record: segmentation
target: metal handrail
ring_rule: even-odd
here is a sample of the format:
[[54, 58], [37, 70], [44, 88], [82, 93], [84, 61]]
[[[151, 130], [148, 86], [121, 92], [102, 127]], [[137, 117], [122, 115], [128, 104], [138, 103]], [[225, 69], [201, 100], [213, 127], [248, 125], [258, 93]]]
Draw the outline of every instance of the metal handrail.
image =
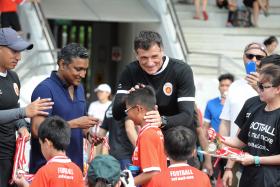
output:
[[[49, 25], [44, 14], [40, 3], [36, 1], [33, 1], [32, 4], [39, 19], [43, 33], [47, 41], [48, 46], [51, 51], [55, 51], [57, 48], [55, 40], [52, 34], [51, 35], [51, 30]], [[51, 53], [53, 59], [56, 59], [56, 57], [54, 53]]]
[[185, 62], [187, 62], [189, 50], [186, 42], [184, 36], [181, 25], [179, 19], [175, 10], [174, 4], [173, 4], [172, 0], [166, 0], [166, 4], [174, 26], [176, 34], [176, 36], [179, 42], [182, 49], [182, 51], [184, 58]]
[[[166, 0], [166, 2], [168, 9], [169, 13], [171, 16], [174, 27], [175, 28], [176, 36], [180, 44], [183, 54], [185, 61], [188, 61], [188, 55], [193, 54], [197, 54], [210, 55], [217, 56], [219, 59], [217, 68], [218, 70], [218, 74], [221, 74], [222, 70], [226, 71], [227, 70], [223, 68], [221, 63], [221, 59], [223, 58], [227, 59], [233, 63], [230, 63], [234, 66], [243, 70], [242, 67], [241, 67], [236, 64], [235, 63], [233, 59], [226, 55], [219, 53], [202, 52], [190, 51], [187, 45], [181, 25], [176, 11], [175, 10], [174, 4], [172, 0]], [[198, 65], [192, 64], [192, 66], [202, 67], [202, 65]], [[204, 67], [211, 68], [211, 66], [205, 66], [204, 64]]]
[[226, 59], [230, 61], [232, 66], [237, 67], [235, 68], [240, 69], [240, 72], [243, 72], [243, 67], [242, 67], [235, 63], [233, 59], [230, 57], [226, 55], [220, 53], [204, 52], [197, 51], [193, 51], [189, 53], [189, 55], [192, 54], [196, 54], [205, 55], [214, 56], [218, 57], [219, 61], [218, 59], [218, 66], [209, 66], [193, 64], [190, 64], [190, 66], [199, 67], [216, 68], [217, 68], [217, 74], [220, 75], [222, 71], [226, 71], [228, 70], [222, 67], [221, 59]]

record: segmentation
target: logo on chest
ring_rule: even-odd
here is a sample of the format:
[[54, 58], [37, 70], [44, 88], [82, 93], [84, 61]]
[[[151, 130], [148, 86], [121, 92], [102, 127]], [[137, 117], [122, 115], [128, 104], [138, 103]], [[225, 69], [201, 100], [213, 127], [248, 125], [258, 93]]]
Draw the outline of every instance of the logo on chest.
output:
[[166, 82], [163, 87], [163, 91], [166, 96], [168, 96], [172, 95], [173, 91], [173, 86], [170, 82]]
[[19, 96], [19, 88], [17, 84], [15, 83], [13, 83], [13, 87], [16, 95]]

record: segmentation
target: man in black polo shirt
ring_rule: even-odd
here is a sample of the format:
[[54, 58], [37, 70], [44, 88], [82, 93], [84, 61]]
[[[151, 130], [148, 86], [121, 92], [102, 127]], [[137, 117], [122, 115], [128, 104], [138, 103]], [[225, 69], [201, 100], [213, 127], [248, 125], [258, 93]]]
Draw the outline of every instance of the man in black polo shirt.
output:
[[[150, 85], [155, 89], [158, 108], [158, 111], [152, 111], [146, 114], [146, 122], [159, 125], [163, 132], [167, 129], [176, 126], [184, 126], [193, 129], [195, 129], [193, 120], [195, 95], [195, 89], [193, 77], [193, 73], [189, 65], [182, 61], [164, 55], [162, 39], [159, 33], [151, 31], [141, 31], [136, 37], [134, 41], [134, 48], [137, 60], [127, 65], [121, 75], [119, 80], [118, 87], [113, 106], [113, 115], [115, 119], [119, 120], [126, 116], [124, 99], [127, 94], [134, 89], [142, 85]], [[209, 159], [207, 168], [212, 170], [210, 161], [210, 157]]]
[[[14, 69], [17, 64], [21, 58], [20, 52], [26, 49], [31, 49], [33, 45], [23, 40], [16, 32], [16, 31], [10, 28], [1, 28], [0, 31], [0, 110], [5, 110], [17, 108], [19, 107], [18, 102], [19, 98], [20, 84], [19, 78], [15, 72], [10, 69]], [[12, 169], [13, 165], [13, 158], [15, 150], [15, 138], [16, 140], [15, 132], [18, 128], [18, 133], [23, 136], [29, 135], [26, 125], [27, 125], [24, 119], [14, 121], [0, 124], [0, 186], [4, 187], [8, 186], [8, 182], [11, 176]]]

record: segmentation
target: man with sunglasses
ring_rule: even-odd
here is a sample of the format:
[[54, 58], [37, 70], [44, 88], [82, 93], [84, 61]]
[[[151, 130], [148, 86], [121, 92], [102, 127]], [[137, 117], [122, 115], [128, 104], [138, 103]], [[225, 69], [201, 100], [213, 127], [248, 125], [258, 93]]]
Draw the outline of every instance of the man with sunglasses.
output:
[[[246, 75], [245, 79], [241, 79], [234, 81], [231, 85], [229, 89], [227, 98], [225, 102], [224, 107], [220, 116], [221, 122], [219, 131], [221, 135], [226, 136], [230, 136], [232, 137], [236, 135], [238, 131], [238, 127], [235, 123], [235, 120], [241, 109], [246, 100], [252, 97], [257, 95], [257, 91], [258, 71], [259, 67], [260, 69], [261, 59], [267, 56], [267, 52], [266, 48], [263, 44], [254, 42], [247, 45], [244, 50], [243, 58], [244, 66], [248, 63], [255, 63], [257, 72], [251, 72]], [[227, 164], [225, 168], [225, 174], [227, 173], [226, 171], [231, 171], [232, 167], [232, 164]], [[235, 186], [238, 184], [234, 184], [230, 186]], [[234, 181], [237, 182], [237, 177]], [[225, 178], [227, 175], [224, 175]], [[226, 185], [228, 184], [223, 184]]]

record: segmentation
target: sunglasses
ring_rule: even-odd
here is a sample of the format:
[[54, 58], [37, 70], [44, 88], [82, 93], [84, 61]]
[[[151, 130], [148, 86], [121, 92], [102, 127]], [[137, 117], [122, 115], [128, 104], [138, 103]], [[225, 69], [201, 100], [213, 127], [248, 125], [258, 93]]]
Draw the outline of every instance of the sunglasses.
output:
[[255, 56], [257, 60], [260, 60], [264, 58], [266, 56], [261, 55], [258, 55], [246, 53], [245, 55], [247, 56], [245, 57], [251, 60], [252, 60]]
[[264, 91], [264, 89], [269, 89], [267, 88], [276, 87], [273, 85], [269, 85], [265, 86], [263, 85], [264, 83], [257, 82], [257, 85], [260, 90], [260, 91]]
[[128, 113], [128, 111], [138, 106], [136, 105], [131, 107], [130, 107], [124, 111], [127, 115]]

